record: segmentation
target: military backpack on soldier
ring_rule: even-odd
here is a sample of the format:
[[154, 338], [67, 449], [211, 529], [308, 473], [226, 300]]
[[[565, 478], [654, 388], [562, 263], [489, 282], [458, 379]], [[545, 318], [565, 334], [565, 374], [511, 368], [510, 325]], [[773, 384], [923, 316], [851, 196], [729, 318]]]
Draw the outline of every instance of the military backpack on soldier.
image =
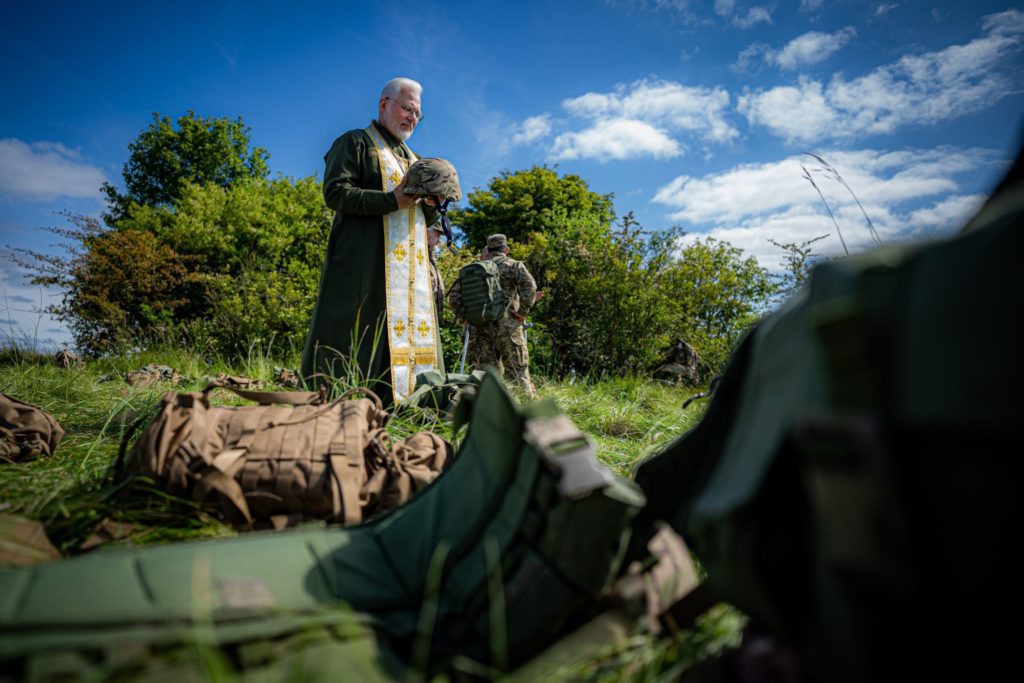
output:
[[472, 262], [462, 267], [459, 272], [459, 279], [464, 310], [463, 315], [471, 325], [485, 325], [499, 320], [507, 310], [508, 302], [500, 284], [499, 264], [508, 257], [499, 257], [494, 259], [485, 259]]

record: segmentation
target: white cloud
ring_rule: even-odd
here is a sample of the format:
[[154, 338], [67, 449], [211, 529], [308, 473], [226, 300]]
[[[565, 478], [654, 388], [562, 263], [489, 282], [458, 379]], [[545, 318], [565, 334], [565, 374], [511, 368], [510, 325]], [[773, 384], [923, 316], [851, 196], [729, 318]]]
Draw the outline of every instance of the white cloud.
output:
[[846, 27], [834, 33], [809, 32], [798, 37], [789, 42], [780, 50], [772, 55], [771, 61], [784, 69], [795, 69], [804, 65], [814, 64], [825, 60], [849, 42], [857, 35], [854, 27]]
[[39, 142], [28, 144], [16, 138], [0, 139], [0, 195], [9, 199], [28, 201], [50, 201], [59, 197], [100, 198], [100, 185], [107, 180], [101, 170], [79, 160], [79, 153], [57, 142]]
[[[777, 268], [781, 252], [766, 240], [798, 244], [828, 232], [830, 237], [814, 245], [815, 253], [842, 254], [842, 244], [816, 190], [802, 176], [801, 164], [810, 171], [834, 214], [851, 253], [871, 247], [872, 240], [861, 210], [847, 189], [821, 172], [819, 165], [809, 156], [795, 156], [774, 162], [742, 165], [703, 177], [679, 176], [660, 189], [651, 201], [668, 207], [670, 219], [698, 229], [694, 234], [726, 240], [756, 256], [766, 267]], [[829, 151], [821, 155], [839, 172], [861, 202], [885, 242], [916, 236], [940, 234], [960, 227], [977, 209], [984, 197], [962, 192], [958, 176], [994, 166], [999, 155], [989, 150], [944, 147], [939, 149], [887, 151], [881, 150]]]
[[[668, 158], [681, 154], [684, 146], [672, 136], [681, 133], [705, 142], [728, 143], [740, 134], [726, 119], [725, 114], [730, 104], [730, 97], [723, 88], [688, 87], [674, 82], [643, 80], [605, 93], [590, 92], [564, 101], [561, 105], [571, 117], [589, 122], [581, 131], [563, 133], [556, 138], [554, 159], [595, 158], [629, 158], [648, 155], [657, 158]], [[612, 136], [603, 143], [602, 136]]]
[[564, 101], [563, 106], [569, 113], [581, 117], [599, 120], [612, 117], [620, 117], [641, 120], [667, 129], [691, 133], [700, 138], [715, 142], [727, 142], [738, 136], [738, 131], [725, 120], [725, 113], [730, 103], [729, 93], [722, 88], [688, 87], [674, 82], [642, 80], [633, 84], [630, 89], [621, 86], [611, 93], [590, 93]]
[[736, 13], [736, 0], [715, 0], [713, 4], [713, 10], [716, 15], [727, 19], [731, 18], [730, 22], [733, 26], [743, 29], [748, 29], [760, 23], [771, 23], [774, 7], [758, 6], [748, 8], [745, 12]]
[[760, 62], [767, 62], [775, 52], [770, 46], [761, 42], [750, 44], [738, 54], [737, 59], [731, 66], [732, 70], [742, 72], [755, 71]]
[[682, 153], [682, 147], [664, 131], [646, 122], [625, 118], [603, 119], [583, 132], [561, 134], [555, 140], [553, 155], [554, 160], [568, 160], [582, 158], [593, 158], [599, 160], [620, 160], [649, 155], [659, 159], [675, 157]]
[[799, 11], [803, 13], [815, 12], [821, 9], [823, 5], [823, 0], [801, 0]]
[[735, 27], [742, 29], [748, 29], [761, 23], [771, 23], [772, 17], [772, 9], [759, 6], [750, 8], [744, 15], [738, 15], [733, 18], [732, 22]]
[[908, 221], [915, 230], [931, 230], [936, 229], [947, 232], [955, 230], [963, 225], [966, 218], [974, 215], [981, 207], [987, 197], [980, 194], [969, 194], [967, 195], [952, 195], [932, 205], [912, 212], [908, 217]]
[[823, 62], [848, 43], [856, 36], [856, 30], [852, 27], [846, 27], [834, 33], [809, 32], [799, 36], [777, 50], [764, 43], [754, 43], [741, 51], [733, 68], [740, 71], [749, 71], [758, 60], [784, 69], [791, 70], [804, 66]]
[[1004, 67], [1011, 55], [1020, 50], [1024, 24], [1024, 11], [1011, 10], [981, 19], [985, 35], [965, 45], [955, 45], [936, 52], [906, 56], [891, 64], [878, 68], [864, 76], [848, 80], [837, 74], [826, 87], [823, 83], [803, 78], [794, 86], [783, 86], [749, 93], [739, 98], [738, 108], [752, 126], [759, 125], [790, 141], [801, 142], [847, 138], [865, 134], [887, 134], [904, 125], [935, 123], [982, 110], [995, 101], [1021, 89]]
[[883, 16], [893, 10], [900, 6], [896, 3], [880, 3], [876, 8], [874, 12], [874, 16], [878, 17]]
[[1009, 36], [1018, 35], [1024, 32], [1024, 13], [1019, 10], [1008, 10], [1003, 12], [985, 16], [981, 20], [982, 29], [995, 35], [1002, 35]]
[[761, 125], [767, 127], [775, 134], [792, 141], [810, 141], [839, 136], [837, 125], [842, 117], [828, 102], [822, 83], [801, 77], [798, 86], [782, 86], [738, 97], [737, 109], [746, 116], [751, 125]]
[[544, 114], [536, 116], [530, 117], [519, 124], [513, 126], [509, 141], [510, 146], [528, 145], [550, 135], [552, 128], [550, 115]]

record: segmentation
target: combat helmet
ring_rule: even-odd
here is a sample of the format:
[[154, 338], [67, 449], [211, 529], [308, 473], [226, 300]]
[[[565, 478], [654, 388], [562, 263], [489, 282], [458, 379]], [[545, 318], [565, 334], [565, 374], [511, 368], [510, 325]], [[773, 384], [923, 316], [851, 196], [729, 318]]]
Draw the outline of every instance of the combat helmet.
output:
[[453, 165], [445, 159], [437, 158], [422, 158], [413, 163], [409, 169], [406, 178], [405, 194], [434, 196], [453, 202], [461, 201], [462, 195], [457, 172]]
[[435, 198], [440, 217], [441, 230], [446, 237], [446, 245], [454, 254], [456, 250], [452, 246], [451, 222], [447, 215], [448, 204], [461, 200], [462, 194], [456, 169], [449, 161], [439, 158], [422, 158], [413, 163], [407, 172], [404, 194], [427, 196]]

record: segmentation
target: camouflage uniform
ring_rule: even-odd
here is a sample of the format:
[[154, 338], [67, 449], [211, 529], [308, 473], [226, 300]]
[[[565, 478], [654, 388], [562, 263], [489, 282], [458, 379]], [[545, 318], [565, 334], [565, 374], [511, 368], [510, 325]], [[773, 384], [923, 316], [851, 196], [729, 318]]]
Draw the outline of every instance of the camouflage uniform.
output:
[[[536, 283], [524, 264], [505, 255], [503, 251], [507, 246], [505, 235], [492, 235], [487, 242], [489, 258], [495, 260], [498, 265], [501, 287], [508, 302], [508, 307], [502, 318], [488, 326], [471, 326], [471, 356], [475, 367], [493, 366], [511, 382], [520, 385], [530, 397], [538, 396], [529, 375], [529, 356], [522, 320], [527, 316], [533, 305], [536, 293]], [[457, 280], [448, 293], [449, 303], [459, 316], [462, 310], [460, 284]]]
[[441, 321], [445, 297], [445, 290], [444, 283], [437, 264], [437, 258], [434, 248], [432, 247], [428, 249], [429, 267], [434, 300], [435, 311], [439, 325]]

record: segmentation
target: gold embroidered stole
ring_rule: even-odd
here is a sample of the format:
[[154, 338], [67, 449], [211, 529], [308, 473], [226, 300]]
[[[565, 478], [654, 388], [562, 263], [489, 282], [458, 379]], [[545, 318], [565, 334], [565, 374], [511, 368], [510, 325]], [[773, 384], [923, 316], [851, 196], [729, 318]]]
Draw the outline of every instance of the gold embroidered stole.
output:
[[[391, 380], [395, 401], [398, 402], [414, 390], [416, 375], [435, 368], [440, 347], [438, 333], [435, 327], [434, 303], [430, 280], [425, 218], [420, 203], [383, 216], [383, 226], [385, 241], [385, 267], [387, 286], [387, 327], [391, 364]], [[383, 191], [393, 191], [408, 171], [408, 164], [396, 156], [371, 125], [366, 130], [376, 148], [381, 171]]]

